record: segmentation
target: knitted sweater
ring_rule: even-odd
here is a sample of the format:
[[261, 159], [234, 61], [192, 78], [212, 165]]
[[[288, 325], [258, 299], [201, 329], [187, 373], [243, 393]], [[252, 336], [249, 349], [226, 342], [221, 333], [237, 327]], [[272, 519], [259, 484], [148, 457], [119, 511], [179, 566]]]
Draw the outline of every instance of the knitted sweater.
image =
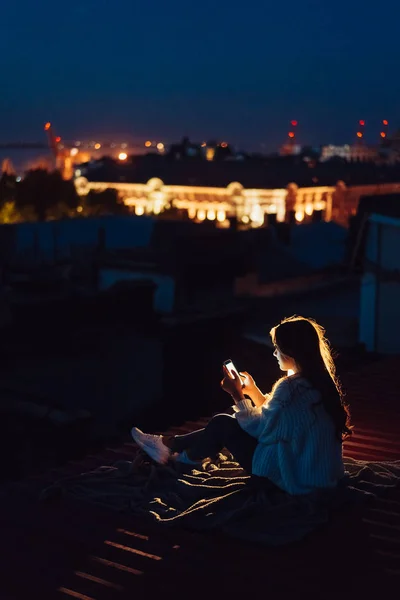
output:
[[298, 376], [293, 376], [285, 379], [279, 384], [271, 397], [267, 396], [265, 403], [260, 407], [254, 407], [251, 400], [245, 399], [234, 406], [236, 418], [242, 429], [259, 441], [253, 456], [252, 471], [254, 475], [267, 477], [283, 490], [292, 495], [306, 494], [318, 488], [333, 488], [344, 475], [344, 469], [342, 457], [342, 445], [336, 436], [334, 424], [322, 404], [315, 405], [320, 399], [320, 393], [312, 387], [307, 380]]

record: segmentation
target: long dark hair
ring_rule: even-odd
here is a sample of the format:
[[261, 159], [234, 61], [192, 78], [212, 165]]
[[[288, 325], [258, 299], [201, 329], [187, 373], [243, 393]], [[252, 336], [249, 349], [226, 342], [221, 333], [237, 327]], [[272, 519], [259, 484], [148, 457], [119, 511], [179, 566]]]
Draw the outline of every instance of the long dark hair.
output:
[[336, 375], [336, 370], [329, 342], [325, 337], [325, 329], [312, 319], [296, 316], [283, 319], [280, 324], [271, 329], [270, 333], [272, 341], [282, 354], [294, 359], [302, 376], [321, 394], [321, 401], [316, 404], [322, 403], [326, 411], [331, 417], [335, 425], [337, 437], [342, 441], [351, 435], [352, 430], [348, 405], [344, 401], [344, 395], [339, 381]]

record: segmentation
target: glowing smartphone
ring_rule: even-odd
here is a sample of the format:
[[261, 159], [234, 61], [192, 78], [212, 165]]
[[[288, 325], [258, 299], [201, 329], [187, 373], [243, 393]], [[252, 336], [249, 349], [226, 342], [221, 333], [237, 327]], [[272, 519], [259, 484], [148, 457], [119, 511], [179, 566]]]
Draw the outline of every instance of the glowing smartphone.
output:
[[243, 382], [242, 378], [241, 378], [239, 373], [232, 360], [231, 359], [227, 359], [229, 360], [224, 361], [223, 365], [224, 365], [232, 376], [233, 379], [234, 377], [233, 373], [236, 373], [237, 377], [238, 376], [242, 383], [242, 385], [244, 385]]

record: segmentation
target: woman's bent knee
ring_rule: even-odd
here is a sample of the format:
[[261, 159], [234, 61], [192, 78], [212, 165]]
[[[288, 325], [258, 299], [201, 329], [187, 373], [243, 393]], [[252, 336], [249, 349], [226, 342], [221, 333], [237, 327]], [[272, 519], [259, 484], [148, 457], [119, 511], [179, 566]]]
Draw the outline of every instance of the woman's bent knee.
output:
[[209, 423], [210, 426], [215, 427], [222, 430], [226, 432], [236, 431], [240, 427], [237, 421], [234, 416], [227, 414], [222, 413], [214, 416]]

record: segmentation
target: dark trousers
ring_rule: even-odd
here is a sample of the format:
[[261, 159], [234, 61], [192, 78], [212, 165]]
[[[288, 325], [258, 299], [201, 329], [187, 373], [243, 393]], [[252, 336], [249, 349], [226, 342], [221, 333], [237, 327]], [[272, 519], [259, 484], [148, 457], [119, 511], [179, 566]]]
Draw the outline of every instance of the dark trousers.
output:
[[212, 418], [205, 428], [183, 435], [174, 436], [172, 442], [168, 444], [173, 452], [181, 452], [186, 450], [190, 459], [195, 460], [200, 460], [209, 457], [213, 458], [221, 451], [225, 448], [233, 455], [235, 459], [246, 472], [251, 476], [253, 454], [258, 443], [256, 439], [251, 436], [242, 429], [237, 421], [233, 416], [226, 414], [218, 414]]

